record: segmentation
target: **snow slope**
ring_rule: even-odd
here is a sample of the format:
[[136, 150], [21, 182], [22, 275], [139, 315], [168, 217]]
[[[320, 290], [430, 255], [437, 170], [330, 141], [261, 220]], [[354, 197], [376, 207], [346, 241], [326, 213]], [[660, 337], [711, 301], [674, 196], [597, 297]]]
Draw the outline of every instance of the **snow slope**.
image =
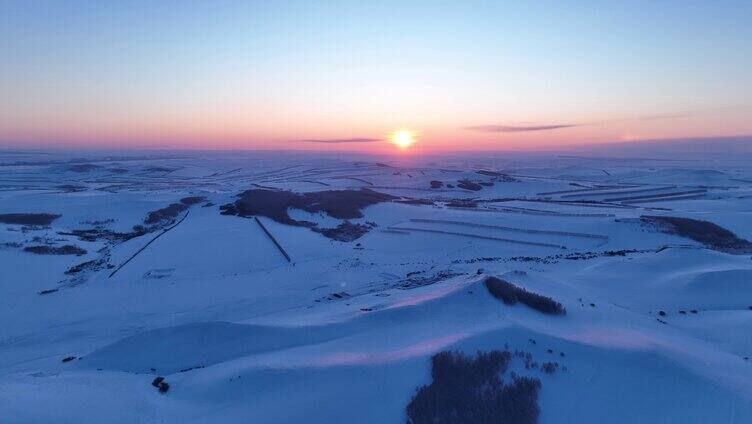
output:
[[[517, 350], [529, 353], [538, 365], [526, 368], [519, 359], [512, 363], [513, 371], [542, 381], [539, 423], [665, 423], [752, 422], [752, 262], [749, 256], [712, 251], [689, 239], [660, 232], [640, 222], [639, 216], [658, 214], [708, 220], [732, 230], [741, 238], [752, 239], [750, 212], [752, 169], [739, 160], [711, 170], [699, 162], [545, 157], [400, 159], [346, 158], [309, 154], [183, 152], [179, 154], [147, 153], [130, 156], [89, 153], [72, 156], [98, 166], [70, 168], [70, 158], [59, 152], [36, 165], [15, 166], [0, 156], [3, 189], [0, 193], [0, 213], [53, 213], [62, 215], [48, 227], [0, 223], [0, 323], [0, 405], [0, 422], [20, 423], [151, 422], [356, 422], [371, 423], [406, 422], [405, 409], [417, 387], [431, 382], [430, 357], [441, 350]], [[289, 263], [254, 219], [220, 214], [219, 206], [232, 202], [241, 191], [260, 187], [299, 191], [367, 188], [401, 197], [400, 201], [367, 206], [353, 223], [376, 223], [367, 234], [351, 242], [336, 241], [310, 229], [259, 218], [292, 259]], [[568, 311], [564, 316], [545, 315], [522, 304], [506, 305], [490, 295], [482, 283], [490, 274], [562, 303]], [[103, 235], [84, 241], [74, 230], [97, 228], [102, 234], [129, 233], [152, 212], [190, 195], [206, 198], [166, 223], [126, 239]], [[706, 187], [703, 198], [629, 204], [602, 200], [612, 191], [663, 190], [667, 187]], [[87, 249], [86, 255], [36, 255], [23, 249], [35, 245], [60, 246], [70, 244]], [[345, 221], [326, 214], [289, 210], [290, 215], [328, 229]], [[171, 389], [163, 394], [150, 384], [157, 375], [165, 378]], [[483, 184], [478, 191], [456, 188], [461, 179]], [[545, 373], [538, 364], [558, 362], [557, 372]], [[514, 178], [501, 178], [477, 170], [501, 172]], [[431, 189], [431, 181], [442, 181], [444, 188]], [[581, 200], [566, 193], [588, 193]]]

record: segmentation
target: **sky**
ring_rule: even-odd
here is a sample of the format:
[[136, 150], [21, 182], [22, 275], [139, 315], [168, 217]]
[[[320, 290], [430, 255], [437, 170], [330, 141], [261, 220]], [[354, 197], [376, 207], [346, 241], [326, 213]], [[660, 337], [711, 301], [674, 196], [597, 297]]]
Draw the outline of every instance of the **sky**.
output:
[[239, 149], [340, 149], [382, 152], [396, 149], [388, 137], [398, 129], [411, 130], [417, 141], [410, 150], [429, 152], [464, 150], [546, 150], [587, 143], [752, 135], [752, 1], [367, 1], [86, 1], [0, 0], [0, 145], [38, 147], [46, 146]]

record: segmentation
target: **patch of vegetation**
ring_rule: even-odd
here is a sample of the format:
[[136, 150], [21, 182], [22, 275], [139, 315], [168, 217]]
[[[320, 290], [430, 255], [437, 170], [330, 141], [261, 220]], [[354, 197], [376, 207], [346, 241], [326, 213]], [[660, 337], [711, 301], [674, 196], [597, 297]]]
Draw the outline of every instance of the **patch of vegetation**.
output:
[[77, 164], [68, 166], [68, 170], [73, 172], [82, 173], [88, 172], [102, 168], [101, 166], [92, 164], [88, 164], [84, 163], [85, 164]]
[[347, 221], [334, 228], [323, 228], [311, 227], [312, 230], [321, 234], [328, 238], [340, 241], [347, 242], [353, 241], [363, 236], [376, 226], [374, 223], [358, 224], [359, 223], [354, 224], [348, 221]]
[[430, 182], [430, 187], [433, 189], [439, 189], [444, 187], [444, 186], [443, 182], [437, 180], [433, 180], [431, 181]]
[[296, 193], [288, 191], [263, 189], [253, 189], [241, 193], [238, 200], [233, 203], [220, 206], [221, 213], [225, 215], [235, 215], [243, 217], [256, 216], [265, 216], [283, 224], [308, 227], [328, 237], [344, 241], [350, 241], [358, 238], [376, 225], [371, 223], [361, 224], [344, 223], [333, 229], [318, 229], [316, 223], [292, 219], [287, 212], [290, 207], [313, 213], [324, 212], [333, 218], [344, 219], [354, 219], [363, 217], [361, 210], [370, 205], [397, 199], [397, 197], [367, 189], [355, 190], [335, 190], [306, 193]]
[[100, 227], [85, 229], [75, 229], [68, 232], [60, 232], [61, 235], [69, 235], [74, 236], [83, 241], [92, 242], [100, 240], [105, 240], [114, 243], [123, 242], [146, 234], [152, 230], [146, 228], [140, 225], [133, 226], [133, 231], [126, 233], [115, 232], [111, 230]]
[[12, 213], [10, 214], [0, 214], [0, 223], [8, 224], [35, 225], [46, 226], [51, 224], [51, 223], [62, 216], [58, 214], [40, 213]]
[[197, 196], [182, 198], [179, 203], [173, 203], [166, 207], [148, 213], [143, 221], [145, 225], [133, 225], [131, 232], [115, 232], [104, 226], [115, 221], [110, 219], [99, 221], [86, 221], [81, 223], [93, 226], [92, 228], [82, 229], [74, 229], [68, 232], [60, 232], [57, 234], [74, 236], [83, 241], [93, 242], [103, 240], [113, 243], [119, 243], [154, 232], [174, 222], [177, 216], [188, 209], [193, 205], [207, 200], [203, 197]]
[[167, 173], [172, 172], [176, 169], [166, 167], [159, 166], [155, 166], [144, 169], [144, 171], [149, 172], [160, 172]]
[[468, 190], [477, 191], [481, 190], [482, 186], [479, 184], [466, 179], [462, 179], [464, 180], [459, 180], [457, 183], [457, 187], [460, 188]]
[[553, 315], [566, 315], [566, 309], [560, 303], [549, 297], [544, 296], [531, 292], [499, 278], [491, 276], [484, 279], [484, 284], [490, 294], [504, 303], [509, 305], [513, 305], [519, 302], [531, 308], [543, 313]]
[[148, 225], [153, 225], [173, 221], [178, 215], [186, 210], [191, 206], [195, 204], [200, 203], [206, 200], [206, 198], [202, 196], [192, 196], [188, 197], [182, 198], [179, 203], [173, 203], [166, 207], [149, 213], [144, 220], [144, 223]]
[[181, 203], [189, 206], [200, 203], [205, 201], [207, 199], [203, 196], [191, 196], [180, 199], [180, 203]]
[[644, 215], [640, 218], [644, 222], [654, 224], [661, 228], [665, 233], [672, 234], [691, 239], [698, 242], [711, 249], [729, 253], [741, 254], [752, 253], [752, 242], [740, 238], [730, 231], [711, 222], [707, 221], [680, 217], [660, 216], [651, 216]]
[[154, 232], [174, 222], [176, 217], [181, 213], [185, 211], [195, 204], [206, 200], [202, 197], [188, 197], [181, 199], [180, 203], [173, 203], [166, 207], [148, 213], [143, 222], [146, 225], [133, 225], [131, 232], [116, 232], [104, 227], [104, 225], [113, 222], [112, 220], [84, 222], [94, 226], [93, 228], [81, 229], [75, 229], [68, 232], [58, 232], [62, 235], [69, 235], [77, 237], [81, 240], [91, 242], [105, 240], [111, 243], [119, 243]]
[[83, 272], [97, 271], [102, 269], [106, 266], [107, 262], [105, 259], [97, 259], [81, 263], [71, 267], [64, 272], [65, 275], [74, 275]]
[[507, 351], [478, 352], [474, 357], [458, 352], [445, 351], [432, 356], [432, 380], [431, 384], [420, 387], [407, 407], [407, 422], [411, 424], [436, 423], [505, 423], [524, 424], [537, 422], [539, 414], [538, 397], [541, 386], [540, 380], [512, 374], [509, 383], [502, 382], [502, 375], [507, 369], [511, 356]]
[[547, 374], [552, 374], [554, 373], [558, 370], [559, 366], [558, 362], [546, 362], [542, 364], [541, 365], [541, 370]]
[[28, 246], [24, 248], [24, 251], [36, 254], [43, 255], [75, 255], [80, 256], [85, 254], [88, 252], [86, 250], [77, 246], [73, 245], [55, 246], [40, 245], [36, 246]]
[[467, 208], [475, 208], [478, 206], [477, 202], [471, 199], [454, 199], [446, 203], [447, 208], [448, 207]]
[[395, 286], [401, 289], [410, 289], [434, 284], [460, 275], [460, 274], [448, 270], [444, 270], [432, 275], [420, 275], [420, 272], [416, 272], [408, 273], [405, 279], [398, 281]]
[[482, 170], [476, 171], [477, 174], [493, 177], [491, 181], [504, 182], [519, 182], [519, 180], [507, 174], [501, 172]]
[[293, 225], [304, 225], [299, 221], [293, 220], [287, 213], [287, 209], [292, 207], [313, 213], [324, 212], [333, 218], [344, 219], [362, 218], [361, 210], [366, 207], [375, 204], [396, 199], [397, 197], [367, 189], [355, 190], [335, 190], [306, 193], [296, 193], [287, 191], [275, 190], [254, 189], [245, 191], [235, 203], [222, 206], [222, 210], [227, 214], [233, 214], [241, 216], [248, 216], [257, 215], [266, 216], [278, 222]]
[[544, 257], [526, 256], [504, 257], [481, 257], [469, 259], [457, 260], [453, 260], [452, 263], [462, 263], [469, 264], [483, 262], [499, 262], [503, 261], [508, 262], [532, 262], [546, 264], [558, 263], [561, 260], [587, 260], [602, 257], [625, 257], [630, 254], [640, 253], [655, 252], [655, 250], [644, 250], [628, 249], [626, 250], [594, 252], [590, 251], [551, 255]]
[[86, 186], [71, 184], [62, 184], [64, 185], [59, 185], [55, 187], [55, 188], [60, 190], [66, 193], [72, 193], [86, 191], [87, 187]]
[[395, 203], [398, 203], [414, 205], [419, 205], [432, 206], [436, 204], [431, 200], [429, 199], [422, 199], [408, 198], [410, 199], [406, 199], [396, 200]]
[[155, 211], [150, 212], [144, 220], [144, 224], [153, 225], [158, 224], [162, 222], [169, 221], [175, 219], [179, 214], [188, 209], [189, 206], [183, 203], [173, 203], [166, 207]]
[[165, 381], [164, 377], [158, 376], [160, 377], [156, 377], [152, 382], [151, 385], [158, 389], [160, 393], [165, 393], [169, 391], [170, 385]]

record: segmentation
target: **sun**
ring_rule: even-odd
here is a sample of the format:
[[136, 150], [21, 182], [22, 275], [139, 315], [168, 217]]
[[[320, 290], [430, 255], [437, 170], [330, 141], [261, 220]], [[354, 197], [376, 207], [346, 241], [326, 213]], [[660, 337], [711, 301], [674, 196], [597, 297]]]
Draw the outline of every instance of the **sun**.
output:
[[403, 130], [398, 130], [392, 133], [389, 138], [391, 142], [399, 148], [399, 149], [404, 150], [408, 148], [414, 144], [416, 140], [415, 135], [413, 131], [407, 130], [401, 129]]

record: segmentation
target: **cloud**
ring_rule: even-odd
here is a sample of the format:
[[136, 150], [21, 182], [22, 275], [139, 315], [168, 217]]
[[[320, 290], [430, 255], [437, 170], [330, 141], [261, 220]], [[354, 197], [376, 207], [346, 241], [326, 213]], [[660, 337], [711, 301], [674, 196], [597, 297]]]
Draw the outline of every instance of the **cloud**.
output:
[[348, 143], [365, 143], [376, 142], [381, 141], [381, 139], [371, 138], [348, 138], [344, 139], [311, 139], [297, 140], [298, 142], [313, 143], [335, 144]]
[[747, 105], [745, 106], [731, 106], [703, 109], [678, 111], [666, 113], [656, 113], [642, 116], [636, 119], [643, 121], [666, 119], [688, 118], [692, 117], [713, 116], [723, 116], [732, 113], [746, 113], [752, 106]]
[[718, 117], [730, 114], [748, 113], [752, 109], [752, 105], [746, 105], [742, 106], [731, 106], [708, 109], [688, 110], [682, 110], [667, 112], [659, 112], [651, 113], [639, 116], [628, 116], [609, 119], [590, 121], [582, 121], [578, 123], [566, 124], [536, 124], [534, 121], [530, 122], [524, 122], [518, 121], [516, 125], [489, 125], [467, 126], [462, 129], [473, 131], [492, 133], [513, 133], [522, 132], [549, 131], [574, 127], [597, 126], [619, 123], [635, 123], [651, 121], [679, 119], [686, 118], [700, 118], [704, 116], [709, 116]]
[[639, 118], [639, 120], [647, 121], [651, 120], [672, 119], [690, 117], [700, 115], [703, 111], [685, 111], [683, 112], [667, 113], [661, 114], [647, 115]]
[[541, 131], [545, 131], [568, 128], [580, 126], [579, 124], [550, 124], [548, 125], [529, 125], [521, 126], [499, 125], [485, 125], [464, 127], [464, 129], [469, 130], [483, 132], [496, 132], [509, 133], [520, 132]]

